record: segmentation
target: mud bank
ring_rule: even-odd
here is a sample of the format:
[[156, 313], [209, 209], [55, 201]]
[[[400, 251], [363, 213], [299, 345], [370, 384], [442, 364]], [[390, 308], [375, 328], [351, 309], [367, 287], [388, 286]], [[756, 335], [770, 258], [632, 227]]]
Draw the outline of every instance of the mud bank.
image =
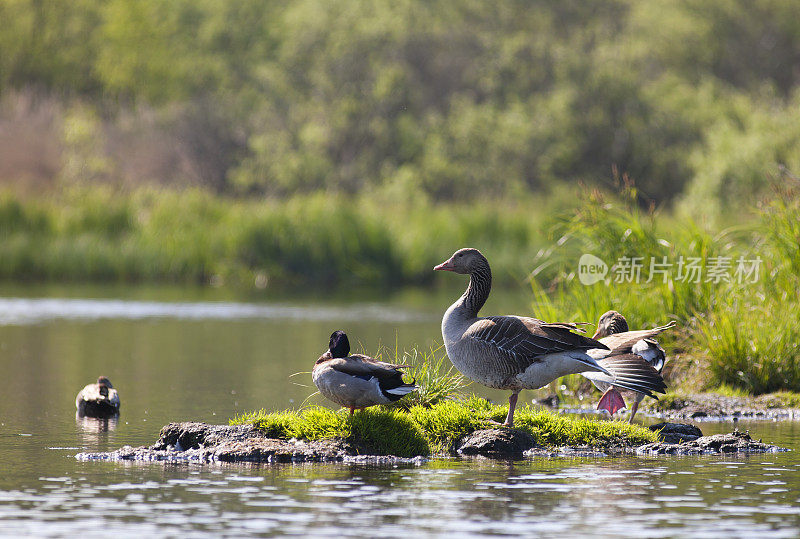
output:
[[[332, 439], [315, 441], [285, 440], [268, 437], [250, 425], [228, 426], [189, 422], [170, 424], [162, 428], [158, 442], [150, 446], [134, 447], [126, 446], [112, 452], [96, 453], [79, 453], [75, 458], [85, 461], [142, 461], [207, 463], [212, 462], [287, 463], [312, 462], [389, 463], [402, 463], [417, 464], [425, 461], [426, 457], [402, 458], [386, 455], [368, 455], [358, 446], [341, 439]], [[671, 423], [654, 426], [661, 441], [636, 447], [621, 445], [600, 450], [590, 447], [538, 447], [530, 435], [521, 431], [505, 428], [487, 429], [473, 432], [459, 440], [451, 454], [442, 456], [474, 456], [501, 459], [511, 459], [562, 456], [579, 457], [594, 457], [633, 454], [645, 455], [664, 454], [760, 453], [782, 451], [779, 447], [750, 439], [749, 435], [736, 431], [729, 434], [704, 436], [696, 426]]]
[[710, 393], [688, 395], [676, 394], [668, 395], [648, 405], [646, 411], [651, 414], [667, 419], [689, 419], [697, 421], [721, 421], [741, 419], [772, 420], [793, 420], [800, 419], [800, 409], [789, 406], [777, 395], [765, 395], [757, 397], [740, 397], [726, 396]]

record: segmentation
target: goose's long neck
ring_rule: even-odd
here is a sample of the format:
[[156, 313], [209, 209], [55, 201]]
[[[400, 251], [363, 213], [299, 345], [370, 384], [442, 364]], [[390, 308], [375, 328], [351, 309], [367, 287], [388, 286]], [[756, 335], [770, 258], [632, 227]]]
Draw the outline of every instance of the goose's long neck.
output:
[[470, 274], [470, 280], [467, 288], [461, 299], [463, 307], [467, 314], [471, 317], [476, 317], [479, 311], [485, 303], [489, 295], [491, 288], [492, 277], [490, 268], [488, 264], [478, 268]]

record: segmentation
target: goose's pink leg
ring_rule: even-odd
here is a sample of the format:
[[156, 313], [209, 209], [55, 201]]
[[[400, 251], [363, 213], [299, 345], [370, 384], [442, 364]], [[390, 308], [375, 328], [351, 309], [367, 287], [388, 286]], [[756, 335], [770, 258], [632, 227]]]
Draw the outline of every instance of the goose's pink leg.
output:
[[509, 398], [509, 411], [506, 419], [504, 424], [510, 427], [513, 426], [513, 419], [514, 413], [518, 398], [519, 391], [515, 391]]
[[629, 423], [632, 423], [634, 417], [637, 411], [639, 403], [640, 403], [642, 399], [642, 395], [638, 395], [636, 399], [632, 405], [631, 410], [629, 421]]
[[613, 416], [614, 413], [619, 410], [626, 407], [624, 399], [620, 393], [614, 387], [610, 387], [603, 395], [598, 403], [597, 408], [599, 410], [606, 410]]

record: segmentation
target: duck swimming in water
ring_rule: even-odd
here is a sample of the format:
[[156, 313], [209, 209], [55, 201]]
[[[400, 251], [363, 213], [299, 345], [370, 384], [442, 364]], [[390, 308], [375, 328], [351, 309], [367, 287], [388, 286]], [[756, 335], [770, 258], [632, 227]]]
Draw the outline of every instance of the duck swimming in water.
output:
[[78, 394], [75, 402], [77, 410], [79, 416], [105, 418], [113, 416], [119, 413], [120, 405], [120, 401], [117, 390], [113, 388], [112, 384], [108, 378], [104, 376], [99, 376], [97, 383], [86, 385]]

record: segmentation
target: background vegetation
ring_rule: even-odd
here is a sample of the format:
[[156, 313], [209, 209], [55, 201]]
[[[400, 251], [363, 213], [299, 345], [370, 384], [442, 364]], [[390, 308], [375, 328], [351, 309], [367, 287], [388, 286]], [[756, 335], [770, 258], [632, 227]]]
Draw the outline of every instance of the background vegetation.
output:
[[[797, 282], [800, 267], [797, 172], [800, 166], [800, 20], [792, 0], [675, 1], [635, 0], [501, 2], [396, 0], [390, 1], [154, 0], [4, 0], [0, 12], [0, 279], [165, 281], [244, 285], [425, 284], [432, 278], [431, 266], [461, 245], [478, 245], [489, 255], [499, 284], [531, 277], [538, 316], [592, 321], [612, 304], [629, 316], [632, 326], [655, 325], [675, 317], [683, 328], [666, 340], [675, 356], [692, 358], [672, 363], [673, 373], [696, 379], [690, 366], [702, 363], [709, 385], [722, 383], [754, 392], [800, 388]], [[622, 256], [678, 257], [760, 256], [764, 262], [758, 283], [654, 282], [633, 286], [610, 279], [589, 288], [575, 282], [575, 260], [584, 251], [612, 262]], [[618, 177], [634, 178], [617, 194]]]
[[51, 1], [15, 0], [0, 3], [4, 30], [0, 40], [0, 122], [2, 126], [0, 178], [53, 185], [93, 181], [131, 187], [147, 183], [202, 186], [224, 194], [285, 196], [321, 190], [346, 194], [383, 192], [392, 197], [446, 201], [483, 201], [551, 191], [565, 181], [608, 186], [612, 165], [635, 179], [644, 198], [667, 203], [683, 201], [688, 208], [706, 216], [740, 204], [763, 190], [766, 172], [781, 165], [800, 170], [800, 24], [792, 0], [682, 0], [676, 2], [605, 0], [589, 4], [576, 0], [507, 1], [497, 5], [470, 0], [422, 1], [275, 2], [270, 0], [110, 0]]

